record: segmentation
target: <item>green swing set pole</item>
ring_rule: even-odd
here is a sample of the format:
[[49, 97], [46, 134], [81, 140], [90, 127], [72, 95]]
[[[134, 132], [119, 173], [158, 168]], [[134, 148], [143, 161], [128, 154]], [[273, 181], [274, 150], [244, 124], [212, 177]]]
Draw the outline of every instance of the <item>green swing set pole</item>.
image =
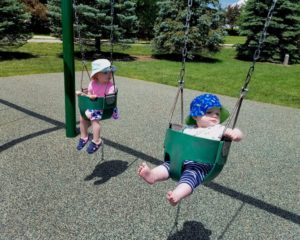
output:
[[65, 108], [66, 130], [66, 137], [76, 137], [76, 112], [75, 107], [76, 103], [75, 96], [75, 78], [74, 55], [73, 32], [73, 11], [72, 0], [63, 0], [61, 5], [62, 9], [62, 22], [63, 44], [63, 51], [64, 73], [64, 80], [65, 102]]

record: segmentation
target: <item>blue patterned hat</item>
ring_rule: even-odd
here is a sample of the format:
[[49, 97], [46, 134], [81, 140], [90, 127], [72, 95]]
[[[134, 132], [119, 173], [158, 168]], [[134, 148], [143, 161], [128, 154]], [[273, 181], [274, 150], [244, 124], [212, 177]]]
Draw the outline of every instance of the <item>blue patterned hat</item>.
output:
[[191, 125], [196, 125], [196, 121], [192, 118], [195, 117], [201, 116], [205, 115], [208, 110], [214, 108], [220, 108], [220, 121], [221, 123], [225, 121], [228, 118], [229, 114], [228, 110], [224, 108], [220, 102], [220, 101], [216, 95], [210, 94], [206, 94], [200, 95], [193, 99], [193, 100], [190, 105], [190, 114], [187, 118], [186, 120], [186, 124]]

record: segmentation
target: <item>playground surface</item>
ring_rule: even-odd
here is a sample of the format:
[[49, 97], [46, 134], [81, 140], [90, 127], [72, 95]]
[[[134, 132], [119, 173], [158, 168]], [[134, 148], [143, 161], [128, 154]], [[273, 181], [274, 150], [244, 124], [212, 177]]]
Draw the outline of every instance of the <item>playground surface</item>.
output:
[[[172, 179], [150, 187], [137, 176], [137, 167], [143, 162], [147, 162], [151, 167], [162, 163], [164, 134], [168, 125], [169, 115], [177, 89], [174, 87], [119, 77], [115, 77], [119, 88], [118, 103], [121, 119], [104, 121], [102, 135], [105, 145], [103, 150], [89, 156], [84, 150], [79, 152], [75, 149], [79, 137], [67, 139], [65, 129], [64, 88], [63, 73], [34, 75], [0, 78], [1, 89], [0, 108], [0, 129], [1, 133], [0, 148], [0, 240], [23, 239], [99, 239], [103, 240], [120, 239], [174, 240], [179, 239], [199, 240], [218, 239], [265, 239], [300, 240], [300, 167], [299, 163], [300, 155], [300, 109], [295, 109], [250, 101], [244, 101], [237, 126], [242, 129], [246, 136], [243, 141], [232, 145], [227, 164], [221, 173], [213, 182], [198, 188], [192, 196], [182, 201], [179, 208], [170, 206], [166, 199], [166, 192], [174, 187], [176, 183]], [[189, 103], [199, 92], [185, 89], [185, 113], [187, 113]], [[223, 96], [219, 96], [226, 107], [232, 109], [237, 99]], [[174, 121], [180, 116], [177, 108]]]

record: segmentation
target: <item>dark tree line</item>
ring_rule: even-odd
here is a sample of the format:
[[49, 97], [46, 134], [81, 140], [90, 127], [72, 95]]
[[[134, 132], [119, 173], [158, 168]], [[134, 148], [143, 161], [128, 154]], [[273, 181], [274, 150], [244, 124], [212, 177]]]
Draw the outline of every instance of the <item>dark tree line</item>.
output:
[[[206, 51], [219, 51], [222, 42], [225, 28], [247, 37], [246, 43], [237, 47], [237, 54], [238, 58], [251, 60], [254, 52], [270, 6], [274, 0], [248, 0], [242, 8], [233, 6], [225, 10], [220, 9], [219, 0], [193, 0], [188, 47], [190, 54]], [[152, 44], [155, 51], [161, 53], [180, 53], [184, 36], [184, 26], [188, 0], [114, 0], [115, 4], [114, 21], [114, 41], [122, 43], [143, 39], [152, 40]], [[22, 45], [35, 33], [50, 33], [61, 36], [61, 0], [0, 0], [0, 46]], [[300, 59], [300, 0], [277, 0], [272, 20], [269, 26], [261, 54], [261, 61], [282, 62], [285, 55], [289, 54], [291, 63], [299, 63]], [[84, 39], [95, 39], [95, 43], [99, 43], [104, 39], [109, 39], [111, 27], [110, 0], [76, 0], [75, 9], [80, 20], [78, 24], [74, 24], [75, 30], [80, 29]], [[100, 44], [95, 48], [100, 51]]]

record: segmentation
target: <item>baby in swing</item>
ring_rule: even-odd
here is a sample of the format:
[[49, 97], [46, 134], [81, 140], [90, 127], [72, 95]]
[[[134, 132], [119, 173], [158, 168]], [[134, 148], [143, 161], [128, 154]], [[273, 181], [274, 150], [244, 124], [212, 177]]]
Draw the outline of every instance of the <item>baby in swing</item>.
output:
[[[98, 97], [104, 97], [105, 95], [115, 93], [115, 85], [111, 82], [112, 76], [112, 72], [116, 72], [116, 67], [112, 65], [110, 61], [106, 59], [99, 59], [92, 62], [92, 69], [91, 80], [88, 86], [87, 92], [83, 92], [77, 91], [76, 94], [79, 95], [84, 95], [94, 99]], [[101, 128], [100, 121], [102, 118], [103, 110], [95, 109], [87, 109], [85, 113], [87, 120], [80, 116], [80, 138], [77, 146], [77, 150], [82, 150], [89, 140], [88, 133], [88, 128], [91, 124], [93, 133], [93, 138], [88, 147], [87, 146], [87, 151], [90, 155], [95, 152], [100, 148], [103, 143], [102, 139], [100, 138], [100, 134]], [[113, 118], [116, 119], [118, 118], [118, 110], [114, 108]]]
[[[243, 134], [239, 129], [235, 128], [234, 129], [226, 128], [219, 123], [225, 121], [229, 114], [227, 110], [222, 106], [217, 96], [208, 93], [195, 97], [190, 105], [190, 113], [186, 122], [189, 126], [184, 129], [183, 133], [198, 137], [219, 140], [224, 136], [234, 141], [239, 141], [243, 138]], [[190, 195], [194, 190], [197, 187], [202, 183], [206, 175], [209, 173], [213, 166], [212, 164], [206, 164], [192, 161], [187, 159], [184, 162], [182, 174], [178, 183], [174, 190], [167, 192], [167, 199], [171, 205], [175, 206], [184, 198]], [[170, 175], [170, 162], [167, 161], [162, 164], [152, 169], [150, 169], [146, 163], [142, 163], [138, 169], [138, 175], [145, 180], [148, 184], [152, 184], [169, 179]]]

